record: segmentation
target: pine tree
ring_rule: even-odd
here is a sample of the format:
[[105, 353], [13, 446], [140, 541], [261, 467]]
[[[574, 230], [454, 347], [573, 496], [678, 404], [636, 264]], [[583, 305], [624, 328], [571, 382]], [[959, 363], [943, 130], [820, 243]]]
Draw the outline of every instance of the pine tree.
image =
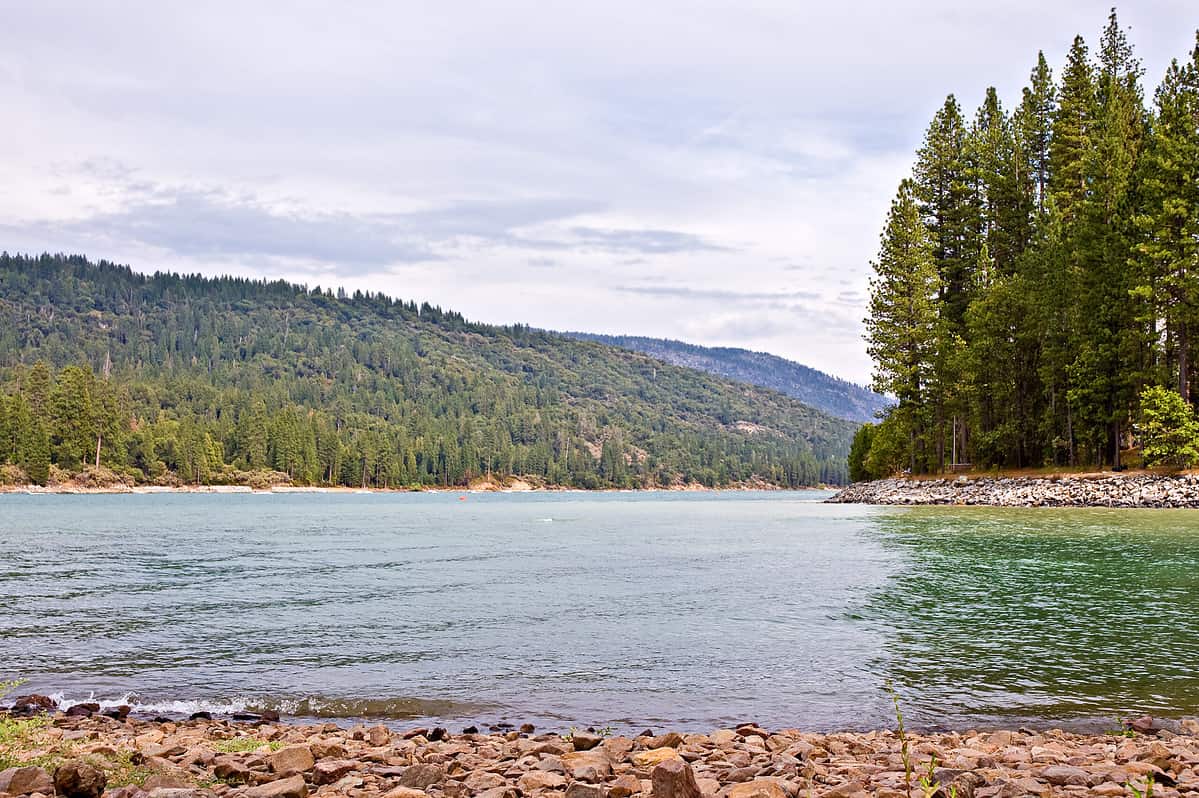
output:
[[941, 286], [934, 254], [934, 245], [920, 212], [914, 182], [905, 179], [901, 184], [888, 216], [877, 259], [872, 265], [876, 275], [871, 282], [870, 316], [866, 319], [868, 351], [875, 363], [874, 390], [895, 395], [899, 401], [898, 415], [905, 427], [909, 443], [908, 458], [913, 471], [917, 470], [918, 442], [926, 425], [925, 390], [932, 371], [938, 326], [937, 297]]
[[1049, 149], [1049, 191], [1059, 212], [1067, 225], [1073, 222], [1076, 214], [1076, 206], [1086, 198], [1087, 188], [1085, 169], [1096, 113], [1095, 80], [1086, 45], [1081, 36], [1076, 36], [1068, 55], [1058, 96], [1057, 112], [1054, 119]]

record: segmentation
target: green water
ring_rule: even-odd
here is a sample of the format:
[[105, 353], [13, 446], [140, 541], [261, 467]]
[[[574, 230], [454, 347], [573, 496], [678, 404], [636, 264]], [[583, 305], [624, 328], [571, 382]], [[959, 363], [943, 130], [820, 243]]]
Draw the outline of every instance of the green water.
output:
[[72, 701], [92, 696], [155, 713], [271, 707], [304, 716], [406, 718], [426, 716], [453, 723], [531, 720], [542, 726], [600, 725], [702, 729], [743, 721], [818, 729], [871, 727], [890, 721], [884, 682], [893, 680], [915, 725], [991, 726], [1021, 723], [1111, 726], [1111, 716], [1145, 712], [1172, 716], [1199, 713], [1199, 512], [1167, 511], [872, 507], [821, 504], [822, 493], [570, 494], [517, 495], [282, 495], [0, 496], [0, 679], [22, 675], [33, 689]]

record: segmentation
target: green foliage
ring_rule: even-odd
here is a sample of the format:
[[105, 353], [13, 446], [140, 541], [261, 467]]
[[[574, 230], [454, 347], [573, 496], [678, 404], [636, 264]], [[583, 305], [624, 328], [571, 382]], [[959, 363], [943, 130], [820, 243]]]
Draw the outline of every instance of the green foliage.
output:
[[1141, 419], [1138, 429], [1142, 442], [1142, 456], [1146, 465], [1166, 464], [1182, 467], [1189, 467], [1199, 460], [1199, 422], [1192, 407], [1176, 393], [1161, 386], [1151, 386], [1142, 391], [1140, 398]]
[[[1192, 341], [1199, 326], [1199, 113], [1199, 42], [1186, 63], [1173, 62], [1147, 111], [1138, 60], [1113, 11], [1093, 59], [1081, 35], [1072, 42], [1059, 86], [1041, 54], [1014, 114], [1008, 116], [994, 90], [989, 89], [968, 128], [952, 95], [935, 115], [914, 163], [916, 219], [899, 199], [887, 219], [867, 327], [880, 387], [900, 400], [873, 438], [867, 455], [855, 451], [855, 467], [881, 459], [893, 463], [900, 429], [906, 432], [905, 457], [912, 471], [941, 472], [954, 460], [978, 467], [1120, 466], [1121, 452], [1137, 445], [1131, 433], [1145, 387], [1166, 386], [1179, 397], [1171, 409], [1155, 405], [1139, 427], [1150, 461], [1187, 461], [1184, 408], [1199, 402]], [[931, 243], [932, 274], [928, 273], [920, 227]], [[913, 344], [916, 319], [924, 334]]]
[[853, 483], [878, 478], [867, 466], [867, 458], [870, 453], [875, 430], [875, 425], [868, 423], [863, 425], [856, 431], [851, 445], [848, 463], [849, 477]]
[[235, 737], [218, 741], [213, 744], [213, 750], [219, 753], [239, 753], [255, 751], [265, 746], [273, 751], [281, 748], [283, 744], [279, 741], [268, 741], [258, 738], [248, 737]]
[[0, 256], [0, 462], [18, 465], [38, 483], [97, 465], [124, 480], [157, 484], [264, 484], [283, 478], [296, 484], [378, 488], [456, 486], [519, 475], [538, 484], [627, 488], [694, 483], [715, 486], [758, 480], [783, 487], [844, 483], [853, 423], [825, 415], [781, 394], [669, 365], [636, 353], [516, 326], [498, 327], [469, 323], [458, 314], [370, 293], [345, 296], [286, 283], [165, 274], [143, 277], [126, 268], [73, 256]]

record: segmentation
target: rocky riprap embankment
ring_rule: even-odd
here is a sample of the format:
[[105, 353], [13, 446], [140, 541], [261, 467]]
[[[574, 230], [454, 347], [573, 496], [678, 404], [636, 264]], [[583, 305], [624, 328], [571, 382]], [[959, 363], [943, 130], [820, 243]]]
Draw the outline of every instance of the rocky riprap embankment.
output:
[[[203, 720], [169, 722], [60, 715], [39, 731], [36, 747], [23, 753], [47, 765], [15, 768], [0, 772], [0, 792], [73, 798], [364, 798], [467, 798], [807, 798], [903, 797], [908, 795], [900, 740], [894, 732], [811, 734], [790, 730], [771, 732], [751, 725], [707, 733], [603, 737], [593, 734], [451, 734], [440, 728], [395, 732], [384, 726], [297, 725]], [[1151, 776], [1157, 798], [1199, 793], [1199, 723], [1187, 720], [1173, 726], [1179, 733], [1160, 731], [1142, 718], [1143, 733], [1131, 737], [1027, 731], [909, 734], [910, 756], [917, 770], [911, 781], [911, 796], [951, 795], [961, 798], [1012, 798], [1016, 796], [1131, 795], [1129, 783], [1142, 790]], [[933, 782], [926, 791], [918, 781], [934, 756]], [[120, 772], [125, 785], [113, 786], [107, 774]]]
[[888, 479], [853, 484], [826, 501], [833, 503], [853, 503], [891, 505], [977, 505], [1027, 507], [1106, 507], [1199, 508], [1199, 475], [1105, 474], [1090, 476], [1021, 477], [1005, 478]]

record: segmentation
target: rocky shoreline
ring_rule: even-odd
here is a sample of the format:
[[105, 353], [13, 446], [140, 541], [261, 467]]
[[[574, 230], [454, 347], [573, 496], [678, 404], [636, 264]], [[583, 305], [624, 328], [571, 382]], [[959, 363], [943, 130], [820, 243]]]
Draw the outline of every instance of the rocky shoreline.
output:
[[468, 798], [808, 798], [912, 798], [1009, 798], [1051, 795], [1133, 796], [1151, 781], [1154, 797], [1199, 795], [1199, 722], [1189, 718], [1164, 728], [1145, 717], [1107, 735], [1081, 735], [1058, 731], [1012, 730], [905, 735], [888, 730], [859, 733], [812, 734], [794, 730], [767, 730], [751, 724], [704, 734], [645, 733], [635, 737], [607, 736], [602, 731], [538, 734], [532, 727], [487, 733], [474, 729], [415, 728], [398, 731], [382, 725], [343, 728], [334, 724], [300, 725], [264, 719], [134, 719], [115, 711], [105, 716], [84, 705], [27, 719], [0, 716], [11, 728], [0, 740], [0, 794], [64, 798]]
[[1057, 475], [1042, 477], [960, 477], [939, 479], [914, 479], [898, 478], [859, 483], [847, 487], [825, 501], [831, 503], [852, 503], [886, 505], [974, 505], [1019, 507], [1199, 508], [1199, 474], [1165, 475], [1149, 473], [1104, 473], [1100, 474]]

